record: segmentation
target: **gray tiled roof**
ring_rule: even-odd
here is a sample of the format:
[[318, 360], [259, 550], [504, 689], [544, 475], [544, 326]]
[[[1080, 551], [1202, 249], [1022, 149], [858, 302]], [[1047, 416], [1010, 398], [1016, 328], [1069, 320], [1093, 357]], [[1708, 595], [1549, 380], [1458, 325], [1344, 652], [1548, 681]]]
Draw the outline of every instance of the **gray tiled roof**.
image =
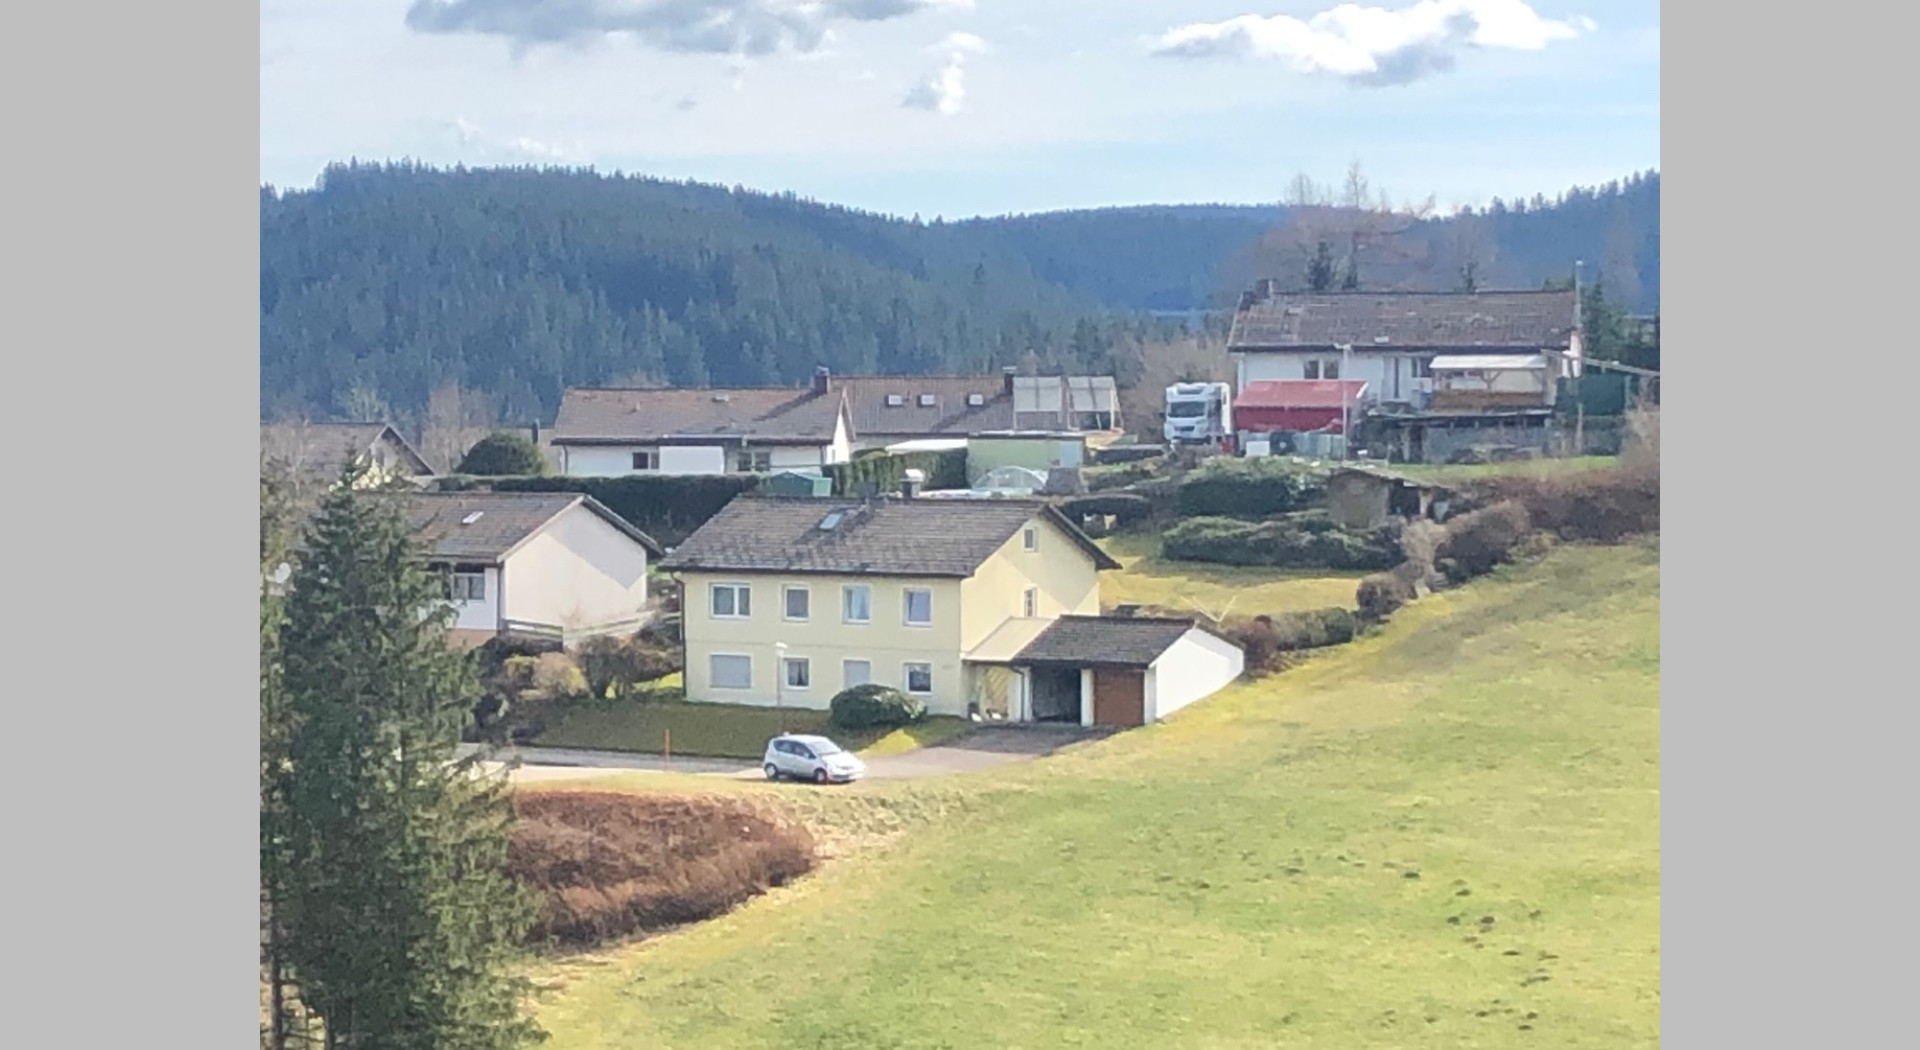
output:
[[[458, 493], [412, 493], [401, 497], [409, 526], [428, 547], [429, 557], [436, 560], [493, 563], [570, 507], [582, 503], [655, 555], [661, 552], [658, 544], [594, 499], [577, 493], [524, 493], [462, 492]], [[480, 516], [468, 524], [463, 521], [476, 513]]]
[[[1035, 517], [1045, 517], [1066, 532], [1102, 569], [1119, 566], [1046, 501], [1016, 499], [946, 500], [883, 498], [863, 504], [860, 500], [752, 495], [738, 496], [662, 561], [663, 569], [698, 571], [815, 573], [965, 578]], [[834, 513], [843, 515], [833, 529], [821, 529], [822, 521]]]
[[1394, 293], [1360, 292], [1277, 294], [1246, 306], [1236, 314], [1229, 338], [1229, 350], [1311, 349], [1351, 343], [1355, 349], [1440, 348], [1566, 349], [1575, 321], [1576, 292], [1566, 291], [1502, 291], [1475, 293]]
[[366, 456], [380, 440], [387, 440], [401, 458], [411, 462], [414, 475], [431, 475], [434, 469], [391, 426], [381, 423], [302, 423], [298, 424], [263, 424], [260, 437], [262, 451], [268, 456], [284, 463], [303, 476], [338, 478], [349, 454]]
[[[1013, 398], [1006, 393], [1004, 376], [960, 377], [860, 377], [832, 377], [833, 386], [846, 392], [855, 434], [866, 435], [962, 436], [982, 430], [1008, 429], [1014, 425]], [[904, 403], [895, 407], [887, 404], [888, 395], [900, 395]], [[984, 403], [978, 407], [967, 404], [969, 395], [980, 395]], [[936, 404], [924, 407], [919, 403], [922, 395], [932, 395]]]
[[1063, 616], [1038, 635], [1011, 660], [1015, 664], [1064, 664], [1088, 666], [1146, 667], [1195, 626], [1195, 621], [1184, 619], [1135, 617]]
[[555, 444], [656, 440], [694, 436], [744, 437], [768, 441], [829, 443], [833, 438], [842, 398], [835, 393], [819, 396], [810, 389], [772, 388], [728, 389], [693, 388], [679, 389], [575, 388], [565, 391], [550, 441]]

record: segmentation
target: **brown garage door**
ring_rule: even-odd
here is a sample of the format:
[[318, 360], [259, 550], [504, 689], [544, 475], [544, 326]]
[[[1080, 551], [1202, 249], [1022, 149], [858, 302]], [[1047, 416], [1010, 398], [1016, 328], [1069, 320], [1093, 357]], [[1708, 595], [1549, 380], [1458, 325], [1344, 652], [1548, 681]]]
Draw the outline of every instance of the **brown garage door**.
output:
[[1144, 672], [1135, 670], [1095, 669], [1093, 677], [1093, 720], [1096, 724], [1112, 726], [1138, 726], [1144, 724]]

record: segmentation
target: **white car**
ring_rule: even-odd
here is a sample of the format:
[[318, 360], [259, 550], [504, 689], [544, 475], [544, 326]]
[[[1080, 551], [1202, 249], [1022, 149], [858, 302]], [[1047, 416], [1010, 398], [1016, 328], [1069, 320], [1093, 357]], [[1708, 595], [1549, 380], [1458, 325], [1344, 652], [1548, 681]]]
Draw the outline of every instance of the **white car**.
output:
[[768, 780], [777, 780], [783, 777], [808, 780], [823, 784], [833, 782], [844, 783], [859, 779], [865, 775], [866, 769], [862, 761], [825, 737], [813, 735], [784, 734], [770, 740], [763, 761], [763, 770]]

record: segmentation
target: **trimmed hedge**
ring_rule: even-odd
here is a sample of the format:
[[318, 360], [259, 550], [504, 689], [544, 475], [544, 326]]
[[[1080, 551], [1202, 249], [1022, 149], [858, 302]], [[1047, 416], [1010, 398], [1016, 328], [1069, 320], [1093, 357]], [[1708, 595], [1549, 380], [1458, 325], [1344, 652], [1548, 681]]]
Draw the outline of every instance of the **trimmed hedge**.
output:
[[945, 451], [896, 454], [879, 453], [859, 456], [848, 463], [828, 466], [823, 470], [833, 481], [834, 496], [858, 495], [864, 484], [871, 483], [877, 495], [897, 493], [906, 470], [919, 469], [926, 474], [924, 485], [928, 490], [968, 488], [966, 448]]
[[606, 478], [561, 477], [519, 477], [494, 479], [492, 489], [503, 492], [580, 492], [591, 496], [636, 527], [668, 546], [680, 541], [720, 511], [732, 498], [758, 487], [758, 475], [731, 474], [727, 475], [635, 475]]
[[1059, 508], [1065, 516], [1077, 523], [1088, 517], [1096, 515], [1112, 515], [1118, 525], [1125, 526], [1147, 519], [1152, 513], [1152, 503], [1147, 497], [1125, 493], [1109, 493], [1078, 496], [1061, 501]]
[[1488, 573], [1501, 564], [1510, 560], [1514, 551], [1533, 529], [1526, 507], [1515, 501], [1507, 501], [1454, 518], [1448, 525], [1446, 538], [1436, 552], [1440, 566], [1449, 578], [1457, 582]]
[[921, 700], [892, 687], [873, 683], [848, 687], [830, 700], [830, 719], [835, 726], [847, 729], [908, 725], [921, 719], [925, 714], [925, 705]]
[[1641, 466], [1586, 471], [1547, 477], [1512, 476], [1477, 479], [1467, 487], [1468, 502], [1482, 506], [1511, 501], [1525, 507], [1532, 525], [1564, 539], [1616, 543], [1631, 536], [1659, 532], [1660, 482], [1657, 463]]
[[1163, 535], [1163, 555], [1168, 559], [1240, 566], [1335, 569], [1344, 571], [1389, 569], [1401, 559], [1395, 526], [1362, 531], [1342, 529], [1324, 512], [1307, 512], [1269, 521], [1253, 522], [1221, 517], [1190, 518], [1171, 526]]
[[1360, 581], [1356, 594], [1356, 603], [1363, 618], [1376, 623], [1385, 621], [1395, 612], [1417, 598], [1414, 586], [1400, 572], [1383, 572], [1367, 576]]
[[1301, 510], [1325, 502], [1325, 476], [1282, 457], [1231, 458], [1217, 456], [1182, 479], [1178, 486], [1177, 509], [1183, 517], [1222, 517], [1259, 518]]

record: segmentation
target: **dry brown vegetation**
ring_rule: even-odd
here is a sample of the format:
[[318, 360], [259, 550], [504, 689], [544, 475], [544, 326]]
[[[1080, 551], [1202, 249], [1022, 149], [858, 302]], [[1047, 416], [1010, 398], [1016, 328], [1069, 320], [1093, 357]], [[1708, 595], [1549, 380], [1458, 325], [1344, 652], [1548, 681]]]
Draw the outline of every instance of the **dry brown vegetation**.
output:
[[813, 835], [804, 827], [749, 799], [714, 796], [676, 796], [557, 790], [518, 793], [515, 798], [517, 821], [509, 850], [508, 873], [542, 898], [540, 916], [532, 935], [536, 941], [571, 948], [585, 948], [716, 916], [814, 869], [818, 859]]

